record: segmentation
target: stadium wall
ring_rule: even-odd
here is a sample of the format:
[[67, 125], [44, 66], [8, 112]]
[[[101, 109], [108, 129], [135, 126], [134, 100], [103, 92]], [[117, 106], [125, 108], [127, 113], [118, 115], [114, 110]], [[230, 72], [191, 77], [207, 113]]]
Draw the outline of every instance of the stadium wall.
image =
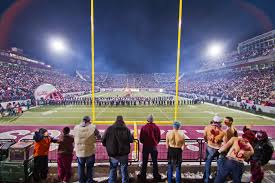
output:
[[[185, 95], [194, 96], [198, 96], [202, 98], [207, 99], [211, 101], [214, 99], [217, 99], [217, 103], [221, 103], [220, 102], [224, 105], [227, 103], [229, 103], [229, 106], [234, 107], [241, 108], [241, 102], [238, 102], [230, 100], [223, 100], [219, 97], [210, 96], [204, 95], [191, 94], [189, 93], [179, 92], [179, 96], [187, 96]], [[256, 108], [259, 109], [261, 109], [262, 112], [270, 114], [275, 114], [275, 107], [267, 106], [266, 106], [255, 104]], [[173, 91], [167, 91], [166, 93], [174, 95], [175, 92]], [[254, 104], [246, 103], [248, 107], [250, 107], [251, 108]]]
[[[265, 113], [275, 114], [275, 107], [265, 106], [259, 105], [255, 105], [257, 109], [260, 109]], [[229, 105], [235, 107], [241, 108], [241, 102], [229, 101]], [[246, 102], [247, 106], [251, 107], [254, 105], [252, 104], [247, 103]], [[226, 101], [223, 101], [224, 104]]]

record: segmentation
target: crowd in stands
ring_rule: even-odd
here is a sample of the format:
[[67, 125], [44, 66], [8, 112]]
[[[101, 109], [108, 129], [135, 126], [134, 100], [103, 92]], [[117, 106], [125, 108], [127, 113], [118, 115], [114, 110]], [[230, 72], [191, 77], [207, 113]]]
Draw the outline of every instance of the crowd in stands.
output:
[[0, 63], [0, 102], [17, 100], [24, 99], [31, 99], [33, 95], [35, 89], [39, 86], [45, 83], [52, 84], [54, 86], [62, 93], [81, 91], [89, 91], [91, 87], [89, 83], [75, 77], [70, 76], [54, 70], [48, 70], [22, 66], [9, 64], [5, 63]]
[[[51, 138], [46, 129], [42, 128], [34, 134], [34, 179], [37, 183], [42, 180], [46, 180], [48, 171], [48, 154], [51, 143], [58, 143], [58, 177], [61, 182], [69, 182], [72, 176], [72, 158], [75, 150], [78, 166], [78, 178], [80, 183], [89, 182], [93, 182], [96, 146], [96, 140], [100, 140], [105, 147], [109, 158], [110, 167], [108, 183], [115, 183], [117, 179], [117, 169], [120, 168], [122, 183], [129, 183], [128, 162], [128, 158], [130, 151], [130, 144], [134, 142], [134, 137], [130, 130], [126, 125], [122, 116], [118, 116], [114, 124], [108, 127], [102, 136], [94, 124], [92, 124], [89, 116], [85, 116], [80, 124], [75, 126], [74, 131], [74, 136], [70, 135], [70, 128], [64, 127], [62, 136], [58, 139]], [[267, 164], [272, 157], [274, 148], [265, 131], [255, 131], [246, 126], [243, 129], [243, 135], [239, 135], [233, 124], [233, 117], [225, 117], [222, 125], [222, 118], [218, 116], [214, 116], [213, 120], [204, 128], [204, 137], [206, 144], [206, 157], [203, 181], [207, 183], [214, 180], [217, 183], [222, 183], [226, 181], [228, 176], [232, 177], [233, 182], [240, 183], [242, 178], [245, 162], [249, 162], [251, 169], [251, 182], [261, 182], [264, 177], [263, 166]], [[139, 139], [143, 145], [142, 156], [142, 164], [138, 178], [139, 182], [146, 182], [146, 178], [148, 159], [150, 154], [153, 164], [153, 177], [155, 181], [163, 181], [163, 177], [159, 174], [158, 165], [158, 151], [157, 147], [161, 139], [161, 135], [160, 128], [154, 122], [153, 115], [148, 115], [147, 122], [141, 129]], [[176, 174], [175, 183], [180, 183], [182, 180], [181, 176], [182, 170], [182, 153], [186, 148], [184, 132], [180, 131], [181, 126], [181, 122], [175, 121], [170, 130], [166, 135], [167, 159], [167, 183], [173, 183], [174, 167]], [[217, 157], [217, 175], [210, 180], [212, 161]], [[223, 124], [226, 128], [222, 128]]]
[[[275, 106], [274, 86], [275, 70], [274, 66], [268, 68], [249, 70], [218, 70], [181, 75], [179, 82], [179, 90], [180, 92], [219, 97], [226, 100], [247, 101], [247, 103], [260, 104], [271, 106]], [[12, 64], [1, 62], [0, 65], [0, 102], [11, 101], [22, 99], [33, 99], [33, 94], [35, 89], [42, 84], [47, 83], [51, 84], [57, 88], [62, 93], [85, 91], [90, 91], [91, 86], [88, 72], [83, 72], [77, 71], [76, 77], [74, 77], [52, 69], [41, 69], [33, 67]], [[95, 84], [96, 88], [139, 88], [144, 89], [157, 88], [161, 88], [165, 90], [175, 90], [175, 74], [171, 73], [136, 74], [124, 74], [102, 73], [96, 73], [95, 78]], [[248, 53], [241, 55], [236, 53], [228, 56], [232, 63], [234, 60], [241, 61], [239, 60], [270, 54], [274, 48], [268, 48], [266, 49], [253, 51], [253, 53]]]
[[[241, 71], [217, 72], [199, 73], [194, 76], [185, 78], [180, 84], [180, 90], [188, 93], [192, 93], [217, 97], [227, 100], [234, 100], [240, 102], [244, 100], [249, 103], [256, 104], [263, 104], [269, 106], [274, 105], [274, 99], [275, 99], [273, 82], [275, 77], [275, 68], [268, 68], [270, 69], [257, 70]], [[271, 103], [273, 100], [273, 104]]]

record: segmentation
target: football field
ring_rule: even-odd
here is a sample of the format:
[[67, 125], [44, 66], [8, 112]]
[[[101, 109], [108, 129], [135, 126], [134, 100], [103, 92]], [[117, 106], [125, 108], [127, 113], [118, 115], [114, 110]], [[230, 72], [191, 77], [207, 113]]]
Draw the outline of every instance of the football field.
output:
[[[92, 114], [92, 107], [89, 105], [61, 105], [59, 106], [43, 106], [37, 107], [25, 112], [21, 116], [17, 116], [0, 118], [0, 124], [3, 125], [74, 125], [80, 123], [83, 116]], [[206, 104], [187, 105], [179, 106], [179, 112], [177, 120], [181, 121], [184, 125], [205, 125], [210, 122], [214, 115], [220, 115], [221, 117], [230, 116], [234, 118], [235, 125], [245, 125], [249, 124], [256, 125], [275, 125], [275, 119], [269, 117], [261, 116], [238, 110], [231, 109], [206, 103]], [[145, 123], [147, 116], [151, 114], [154, 116], [156, 123], [165, 125], [170, 124], [174, 119], [174, 106], [135, 106], [115, 107], [107, 106], [103, 107], [96, 106], [95, 110], [96, 112], [96, 124], [109, 124], [113, 122], [117, 115], [122, 115], [127, 124], [134, 124], [134, 122], [141, 124]], [[149, 92], [136, 92], [131, 95], [138, 96], [145, 96], [149, 97], [160, 96], [170, 96], [166, 94]], [[95, 94], [97, 97], [124, 96], [124, 92], [103, 92]]]
[[[58, 105], [56, 106], [43, 106], [32, 108], [31, 110], [24, 112], [22, 116], [6, 117], [0, 118], [0, 139], [12, 139], [16, 140], [25, 139], [32, 139], [34, 131], [42, 127], [47, 129], [52, 137], [58, 138], [60, 135], [63, 127], [68, 126], [73, 129], [75, 124], [79, 124], [85, 115], [91, 115], [92, 111], [92, 107], [88, 105]], [[275, 139], [275, 123], [274, 118], [256, 115], [238, 110], [231, 109], [206, 103], [205, 104], [187, 105], [179, 106], [179, 112], [177, 120], [182, 122], [182, 127], [181, 129], [184, 133], [186, 139], [199, 139], [203, 138], [203, 130], [205, 125], [209, 124], [214, 115], [220, 115], [221, 117], [230, 116], [234, 117], [234, 123], [236, 126], [239, 134], [242, 134], [242, 129], [244, 125], [252, 124], [254, 130], [265, 130], [271, 138]], [[174, 118], [174, 106], [137, 106], [113, 107], [109, 106], [103, 107], [96, 106], [96, 121], [95, 121], [97, 128], [100, 132], [103, 135], [108, 126], [114, 122], [118, 114], [123, 116], [128, 128], [132, 131], [135, 139], [138, 139], [142, 125], [146, 123], [146, 117], [151, 114], [155, 117], [155, 122], [160, 125], [161, 134], [161, 138], [165, 139], [167, 132], [172, 129], [171, 125]], [[184, 156], [187, 158], [199, 155], [199, 150], [198, 143], [190, 142]], [[124, 96], [125, 92], [113, 92], [111, 93], [105, 92], [95, 94], [99, 97]], [[139, 96], [148, 96], [152, 97], [157, 96], [167, 96], [166, 94], [147, 92], [141, 92], [137, 93], [132, 93], [132, 95]], [[108, 157], [105, 151], [105, 148], [98, 146], [97, 155], [98, 160], [104, 160]], [[159, 147], [160, 149], [159, 158], [166, 159], [167, 151], [163, 142]], [[50, 159], [56, 161], [56, 146], [51, 147]], [[134, 149], [133, 154], [137, 153]], [[71, 134], [75, 133], [71, 130]]]

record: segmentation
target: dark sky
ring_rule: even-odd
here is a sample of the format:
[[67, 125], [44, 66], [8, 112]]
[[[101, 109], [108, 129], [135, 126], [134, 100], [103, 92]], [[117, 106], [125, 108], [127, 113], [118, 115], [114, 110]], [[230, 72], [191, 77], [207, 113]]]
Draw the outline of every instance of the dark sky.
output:
[[[178, 0], [95, 0], [95, 53], [96, 71], [125, 72], [174, 72], [176, 65], [177, 31], [178, 19]], [[0, 0], [0, 7], [1, 20], [0, 25], [0, 46], [5, 49], [14, 46], [24, 49], [25, 53], [55, 66], [71, 72], [75, 69], [90, 69], [90, 0], [25, 0], [16, 5], [15, 0]], [[236, 49], [238, 43], [254, 36], [274, 29], [275, 21], [275, 0], [183, 0], [183, 10], [181, 71], [188, 71], [196, 69], [199, 65], [199, 60], [203, 59], [208, 43], [215, 41], [222, 42], [228, 52]], [[71, 51], [63, 55], [53, 54], [48, 47], [48, 40], [53, 36], [58, 36], [65, 39]]]

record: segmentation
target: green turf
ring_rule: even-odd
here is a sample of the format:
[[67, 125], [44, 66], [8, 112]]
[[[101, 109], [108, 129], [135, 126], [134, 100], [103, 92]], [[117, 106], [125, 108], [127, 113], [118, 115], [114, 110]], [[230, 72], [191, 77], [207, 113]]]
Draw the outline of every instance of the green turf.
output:
[[[38, 125], [50, 125], [73, 124], [78, 124], [83, 116], [91, 114], [91, 106], [75, 106], [71, 105], [69, 106], [50, 106], [35, 108], [28, 111], [19, 117], [8, 117], [0, 118], [0, 124], [15, 125], [29, 125], [33, 124]], [[203, 125], [208, 124], [215, 114], [218, 114], [223, 117], [228, 116], [232, 116], [235, 120], [235, 124], [271, 125], [275, 125], [275, 121], [258, 116], [253, 115], [249, 113], [244, 112], [207, 104], [200, 104], [196, 105], [188, 105], [180, 106], [179, 110], [178, 119], [185, 124], [192, 125]], [[96, 107], [96, 121], [114, 121], [117, 115], [123, 115], [126, 122], [129, 121], [146, 121], [146, 117], [150, 114], [154, 115], [156, 121], [172, 121], [174, 114], [174, 107], [146, 106], [139, 106], [135, 107]], [[122, 95], [124, 92], [98, 93], [97, 96], [113, 96]], [[139, 92], [134, 95], [147, 96], [159, 96], [163, 94], [148, 92]]]

